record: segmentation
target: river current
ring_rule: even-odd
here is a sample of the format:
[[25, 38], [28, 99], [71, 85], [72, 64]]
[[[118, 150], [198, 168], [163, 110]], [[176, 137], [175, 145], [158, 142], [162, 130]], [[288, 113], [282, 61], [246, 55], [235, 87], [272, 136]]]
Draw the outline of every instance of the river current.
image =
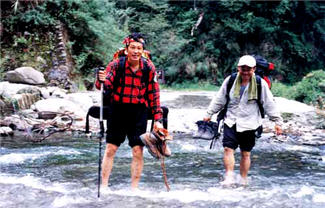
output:
[[[252, 165], [249, 174], [249, 186], [243, 186], [236, 184], [227, 188], [219, 183], [223, 180], [224, 169], [222, 159], [222, 148], [219, 141], [213, 150], [209, 150], [210, 141], [196, 140], [189, 134], [174, 133], [174, 140], [169, 145], [172, 151], [172, 156], [165, 159], [168, 180], [171, 190], [167, 192], [164, 183], [160, 166], [160, 162], [155, 159], [145, 150], [144, 155], [144, 167], [139, 190], [135, 191], [130, 190], [130, 173], [131, 151], [126, 141], [118, 150], [109, 184], [110, 189], [101, 190], [101, 197], [97, 199], [98, 149], [98, 140], [94, 138], [90, 139], [83, 136], [56, 135], [40, 143], [33, 143], [21, 135], [14, 138], [1, 137], [0, 158], [1, 171], [0, 176], [0, 207], [13, 208], [21, 207], [25, 208], [34, 207], [86, 207], [187, 207], [260, 207], [309, 207], [318, 208], [325, 207], [325, 148], [321, 146], [310, 146], [280, 143], [270, 139], [271, 135], [266, 134], [258, 140], [252, 154]], [[239, 171], [238, 161], [240, 153], [236, 151], [236, 174], [238, 177]]]

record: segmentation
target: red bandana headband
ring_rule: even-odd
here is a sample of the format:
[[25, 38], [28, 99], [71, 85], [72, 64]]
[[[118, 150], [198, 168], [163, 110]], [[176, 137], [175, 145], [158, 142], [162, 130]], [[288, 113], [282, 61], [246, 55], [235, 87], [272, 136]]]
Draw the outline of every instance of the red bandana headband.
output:
[[144, 46], [145, 42], [143, 39], [138, 40], [140, 41], [135, 41], [134, 39], [127, 37], [126, 37], [123, 42], [123, 44], [126, 44], [127, 46], [132, 42], [139, 42], [143, 44]]

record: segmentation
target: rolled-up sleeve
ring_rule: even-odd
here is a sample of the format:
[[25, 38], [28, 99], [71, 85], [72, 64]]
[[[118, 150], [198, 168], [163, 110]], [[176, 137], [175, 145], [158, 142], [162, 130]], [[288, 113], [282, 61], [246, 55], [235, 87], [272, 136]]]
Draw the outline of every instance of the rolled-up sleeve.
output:
[[[104, 83], [104, 86], [105, 90], [110, 89], [114, 88], [113, 87], [114, 78], [118, 67], [118, 60], [116, 61], [117, 60], [110, 62], [107, 66], [105, 70], [106, 75], [106, 79]], [[98, 89], [100, 89], [100, 83], [98, 79], [96, 79], [95, 86]]]
[[228, 82], [230, 77], [227, 77], [224, 81], [222, 85], [218, 91], [215, 95], [210, 103], [207, 111], [205, 117], [210, 117], [214, 114], [218, 112], [223, 108], [226, 103], [227, 85]]
[[269, 119], [279, 125], [282, 125], [283, 121], [283, 120], [280, 113], [276, 103], [272, 94], [267, 84], [263, 79], [262, 82], [262, 99], [263, 105], [266, 115], [268, 115]]

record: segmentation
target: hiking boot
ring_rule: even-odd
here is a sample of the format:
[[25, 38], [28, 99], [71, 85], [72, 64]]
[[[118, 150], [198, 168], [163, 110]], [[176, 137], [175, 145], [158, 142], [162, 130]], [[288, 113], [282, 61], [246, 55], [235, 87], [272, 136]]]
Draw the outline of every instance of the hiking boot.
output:
[[145, 133], [141, 135], [140, 138], [143, 143], [147, 148], [149, 153], [155, 158], [158, 159], [162, 157], [162, 155], [160, 151], [158, 149], [157, 143], [158, 141], [156, 137], [151, 133]]
[[162, 155], [167, 157], [171, 156], [171, 152], [167, 145], [167, 140], [161, 140], [165, 138], [164, 137], [160, 137], [162, 136], [156, 133], [157, 132], [152, 132], [151, 135], [155, 136], [155, 137], [157, 141], [156, 145], [158, 150]]
[[171, 151], [167, 145], [167, 143], [165, 140], [163, 143], [162, 141], [162, 145], [161, 152], [162, 154], [167, 157], [171, 156]]

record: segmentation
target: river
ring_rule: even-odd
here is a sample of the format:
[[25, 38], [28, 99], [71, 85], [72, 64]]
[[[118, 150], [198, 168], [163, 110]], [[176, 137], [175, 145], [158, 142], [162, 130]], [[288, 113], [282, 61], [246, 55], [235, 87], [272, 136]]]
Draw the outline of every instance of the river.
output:
[[[168, 179], [171, 190], [167, 192], [163, 180], [159, 162], [150, 156], [148, 152], [144, 152], [145, 164], [140, 184], [140, 189], [136, 191], [130, 191], [130, 172], [131, 152], [126, 141], [120, 148], [117, 153], [110, 181], [110, 189], [101, 190], [101, 197], [97, 198], [98, 141], [98, 139], [90, 139], [83, 136], [56, 135], [40, 143], [33, 143], [29, 141], [22, 135], [16, 135], [14, 139], [7, 137], [1, 137], [1, 146], [0, 163], [1, 167], [0, 180], [0, 207], [13, 208], [21, 207], [25, 208], [34, 207], [129, 207], [218, 207], [307, 207], [320, 208], [325, 206], [325, 146], [309, 146], [281, 143], [270, 140], [270, 135], [266, 134], [258, 140], [255, 148], [252, 153], [252, 166], [249, 175], [249, 186], [236, 185], [229, 187], [225, 187], [220, 184], [223, 178], [222, 148], [219, 141], [214, 149], [210, 150], [208, 141], [193, 139], [190, 134], [175, 133], [173, 142], [169, 144], [173, 154], [165, 160]], [[236, 174], [239, 174], [238, 166], [239, 152], [236, 151]]]

